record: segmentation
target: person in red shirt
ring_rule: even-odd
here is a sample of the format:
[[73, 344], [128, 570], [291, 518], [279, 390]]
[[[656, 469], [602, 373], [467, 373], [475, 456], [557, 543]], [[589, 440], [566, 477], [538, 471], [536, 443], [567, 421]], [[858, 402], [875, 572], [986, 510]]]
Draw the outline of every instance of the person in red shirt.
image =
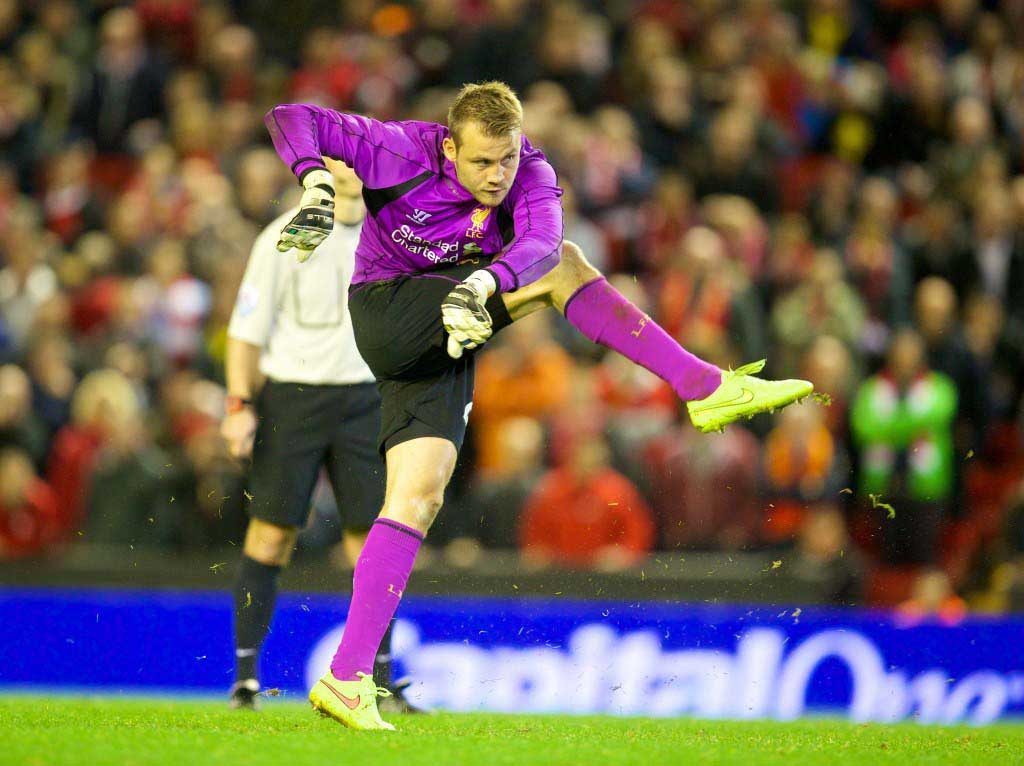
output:
[[635, 486], [608, 464], [608, 448], [600, 436], [576, 440], [568, 464], [547, 472], [527, 501], [519, 526], [520, 545], [527, 559], [540, 564], [561, 561], [570, 566], [617, 569], [634, 564], [652, 549], [655, 537], [653, 514]]
[[100, 451], [112, 433], [122, 425], [138, 418], [140, 407], [136, 392], [129, 381], [118, 371], [102, 368], [87, 375], [76, 389], [71, 406], [71, 422], [57, 432], [50, 452], [46, 475], [55, 492], [59, 525], [66, 535], [80, 528], [85, 519], [85, 504], [92, 476]]
[[0, 451], [0, 561], [31, 556], [44, 552], [57, 536], [58, 528], [57, 498], [52, 489], [37, 476], [28, 455], [22, 450], [11, 448]]

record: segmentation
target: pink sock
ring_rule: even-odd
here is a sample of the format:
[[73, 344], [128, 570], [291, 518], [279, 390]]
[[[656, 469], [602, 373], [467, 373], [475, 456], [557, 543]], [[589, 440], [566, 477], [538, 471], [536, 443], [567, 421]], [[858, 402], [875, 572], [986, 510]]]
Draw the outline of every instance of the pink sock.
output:
[[353, 591], [343, 636], [331, 665], [332, 674], [339, 680], [357, 680], [357, 672], [372, 673], [374, 660], [381, 641], [399, 603], [423, 537], [417, 530], [390, 519], [377, 518], [371, 528], [353, 573]]
[[681, 399], [689, 401], [703, 399], [712, 393], [721, 383], [721, 369], [700, 359], [684, 349], [665, 331], [601, 277], [580, 287], [566, 302], [564, 313], [567, 319], [588, 338], [618, 352], [657, 375], [671, 385]]

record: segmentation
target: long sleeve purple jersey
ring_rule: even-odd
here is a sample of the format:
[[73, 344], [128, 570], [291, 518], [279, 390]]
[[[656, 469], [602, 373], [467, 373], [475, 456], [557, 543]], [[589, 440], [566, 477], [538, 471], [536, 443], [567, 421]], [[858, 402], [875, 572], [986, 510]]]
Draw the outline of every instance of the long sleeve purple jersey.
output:
[[277, 152], [300, 180], [311, 170], [323, 168], [323, 155], [342, 161], [354, 170], [363, 183], [368, 210], [357, 249], [353, 284], [383, 280], [413, 273], [420, 273], [482, 255], [496, 256], [490, 267], [502, 291], [512, 291], [543, 276], [557, 264], [564, 227], [555, 172], [542, 153], [523, 139], [518, 173], [508, 195], [496, 209], [482, 205], [458, 182], [454, 164], [443, 155], [442, 140], [450, 134], [444, 125], [414, 121], [386, 122], [306, 104], [276, 105], [264, 118]]

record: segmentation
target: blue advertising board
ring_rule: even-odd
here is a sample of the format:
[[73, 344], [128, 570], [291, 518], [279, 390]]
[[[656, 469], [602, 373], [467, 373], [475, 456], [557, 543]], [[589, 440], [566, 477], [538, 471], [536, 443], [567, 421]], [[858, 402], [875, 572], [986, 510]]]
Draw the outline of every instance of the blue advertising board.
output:
[[[954, 626], [932, 621], [907, 622], [889, 613], [839, 610], [578, 601], [569, 599], [409, 597], [402, 602], [392, 644], [399, 671], [415, 679], [411, 695], [421, 703], [449, 710], [473, 710], [788, 719], [817, 714], [839, 714], [856, 721], [987, 722], [1024, 713], [1024, 619], [972, 617]], [[85, 688], [97, 692], [223, 694], [232, 681], [231, 604], [229, 594], [161, 591], [0, 589], [0, 687], [24, 689]], [[263, 656], [263, 684], [298, 700], [328, 665], [343, 628], [345, 601], [324, 595], [283, 594]]]

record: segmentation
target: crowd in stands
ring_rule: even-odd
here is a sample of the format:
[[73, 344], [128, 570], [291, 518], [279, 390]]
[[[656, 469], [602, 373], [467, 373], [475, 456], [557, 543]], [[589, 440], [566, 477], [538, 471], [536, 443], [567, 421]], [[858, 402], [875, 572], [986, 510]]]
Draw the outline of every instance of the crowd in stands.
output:
[[552, 160], [564, 190], [565, 236], [688, 349], [726, 368], [767, 356], [769, 375], [807, 377], [827, 396], [707, 437], [692, 429], [679, 402], [657, 378], [582, 339], [557, 315], [531, 317], [490, 341], [481, 353], [471, 433], [433, 543], [520, 547], [530, 563], [622, 569], [655, 550], [779, 550], [780, 560], [829, 572], [837, 603], [904, 604], [907, 613], [969, 593], [985, 608], [1005, 608], [1024, 575], [1024, 6], [1019, 0], [704, 0], [684, 3], [671, 0], [352, 0], [336, 3], [203, 0], [0, 0], [0, 558], [59, 555], [78, 542], [187, 549], [221, 546], [245, 529], [243, 468], [230, 460], [219, 436], [226, 327], [249, 248], [259, 230], [297, 200], [298, 186], [270, 147], [261, 117], [275, 103], [305, 100], [381, 118], [444, 121], [450, 97], [462, 82], [502, 78], [524, 101], [527, 136]]

